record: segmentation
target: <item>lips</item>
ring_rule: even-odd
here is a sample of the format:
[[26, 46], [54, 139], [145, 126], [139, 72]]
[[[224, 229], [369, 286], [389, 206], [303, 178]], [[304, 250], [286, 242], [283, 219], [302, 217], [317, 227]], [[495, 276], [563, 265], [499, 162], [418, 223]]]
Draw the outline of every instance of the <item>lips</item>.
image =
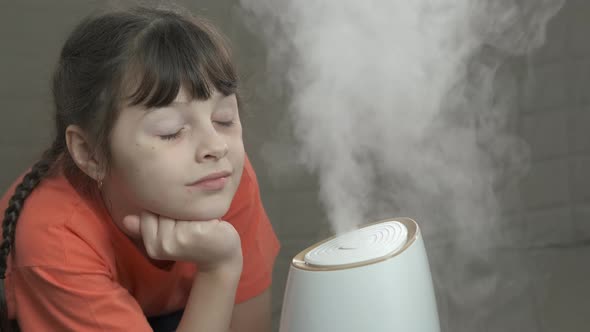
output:
[[223, 171], [219, 172], [215, 172], [203, 177], [198, 180], [187, 185], [191, 187], [196, 187], [207, 190], [219, 190], [224, 188], [231, 173], [227, 171]]

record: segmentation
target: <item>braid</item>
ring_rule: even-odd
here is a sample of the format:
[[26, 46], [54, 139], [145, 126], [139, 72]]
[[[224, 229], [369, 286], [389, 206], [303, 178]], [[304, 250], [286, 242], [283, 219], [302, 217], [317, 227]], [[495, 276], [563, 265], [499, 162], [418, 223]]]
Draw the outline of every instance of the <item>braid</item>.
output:
[[2, 226], [2, 242], [0, 246], [0, 331], [18, 331], [18, 325], [14, 322], [9, 322], [4, 284], [7, 267], [7, 259], [14, 244], [16, 224], [26, 199], [34, 189], [50, 170], [60, 153], [63, 145], [56, 141], [51, 148], [44, 153], [42, 157], [23, 178], [21, 182], [16, 188], [14, 193], [10, 200], [4, 215]]
[[6, 209], [3, 221], [2, 228], [3, 240], [0, 246], [0, 278], [4, 280], [7, 264], [7, 259], [13, 244], [15, 233], [14, 232], [17, 220], [26, 199], [32, 191], [34, 189], [51, 166], [49, 162], [45, 160], [41, 160], [34, 165], [29, 173], [25, 175], [21, 183], [17, 186], [15, 191], [9, 202], [8, 208]]

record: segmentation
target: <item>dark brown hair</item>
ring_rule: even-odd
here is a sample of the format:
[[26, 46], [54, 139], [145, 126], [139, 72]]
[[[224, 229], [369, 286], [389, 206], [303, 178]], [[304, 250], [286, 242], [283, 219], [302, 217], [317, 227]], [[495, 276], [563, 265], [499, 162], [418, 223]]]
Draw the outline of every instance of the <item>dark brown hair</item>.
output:
[[70, 178], [80, 179], [87, 186], [95, 186], [93, 180], [77, 169], [68, 152], [65, 140], [65, 130], [70, 125], [77, 125], [87, 132], [96, 150], [109, 161], [109, 136], [121, 105], [143, 105], [148, 108], [168, 105], [175, 99], [181, 87], [186, 88], [192, 98], [204, 100], [209, 98], [215, 89], [225, 95], [231, 95], [237, 91], [237, 75], [230, 58], [229, 52], [221, 36], [203, 20], [166, 9], [139, 7], [90, 16], [77, 25], [64, 44], [53, 77], [52, 87], [55, 115], [55, 137], [51, 146], [18, 184], [5, 212], [2, 227], [2, 241], [0, 251], [0, 331], [13, 331], [19, 326], [8, 319], [4, 285], [8, 257], [14, 246], [16, 224], [26, 199], [43, 178], [60, 169]]

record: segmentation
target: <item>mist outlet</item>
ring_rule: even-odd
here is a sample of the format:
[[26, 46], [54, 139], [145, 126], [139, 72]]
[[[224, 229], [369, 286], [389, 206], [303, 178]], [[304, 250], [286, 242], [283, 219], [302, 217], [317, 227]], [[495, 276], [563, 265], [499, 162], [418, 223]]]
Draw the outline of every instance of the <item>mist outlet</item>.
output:
[[338, 236], [318, 246], [306, 254], [304, 258], [305, 263], [316, 266], [331, 266], [362, 263], [367, 261], [381, 258], [392, 255], [404, 247], [407, 241], [408, 230], [402, 223], [395, 221], [389, 221], [364, 227]]

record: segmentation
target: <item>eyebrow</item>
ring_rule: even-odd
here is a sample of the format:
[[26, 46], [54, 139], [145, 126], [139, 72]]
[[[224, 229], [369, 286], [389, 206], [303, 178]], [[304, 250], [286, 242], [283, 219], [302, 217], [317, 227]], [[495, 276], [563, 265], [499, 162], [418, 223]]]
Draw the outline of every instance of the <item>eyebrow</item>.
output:
[[[214, 102], [217, 103], [223, 99], [224, 99], [230, 96], [230, 95], [227, 96], [222, 93], [215, 91], [211, 96], [209, 99], [214, 99]], [[176, 99], [169, 104], [172, 105], [186, 104], [191, 102], [195, 100], [194, 99], [190, 99], [185, 101], [176, 101]]]

